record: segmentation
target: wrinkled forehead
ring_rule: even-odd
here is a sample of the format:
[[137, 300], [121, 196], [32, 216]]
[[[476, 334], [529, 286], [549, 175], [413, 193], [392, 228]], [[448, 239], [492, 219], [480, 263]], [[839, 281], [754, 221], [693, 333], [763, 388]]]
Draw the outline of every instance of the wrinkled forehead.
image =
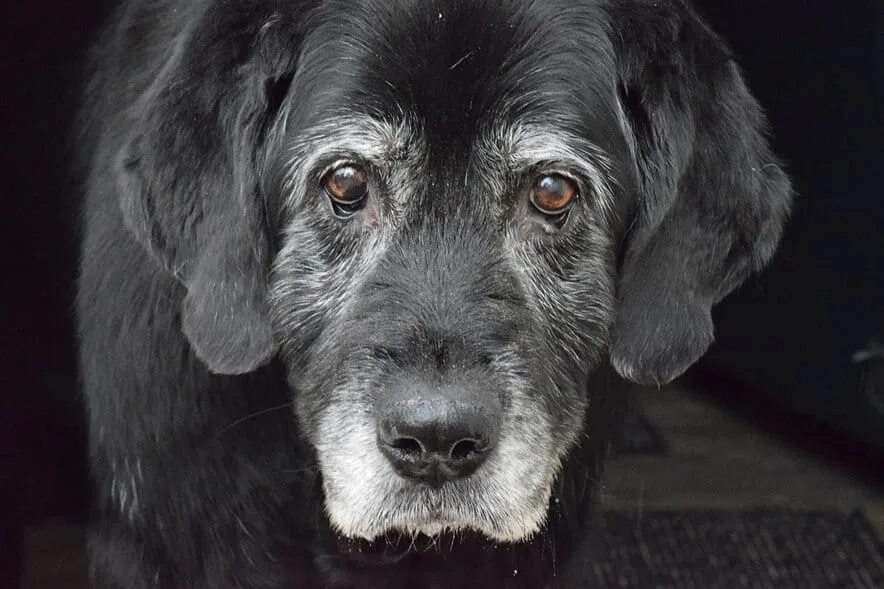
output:
[[302, 94], [298, 115], [301, 129], [312, 129], [330, 139], [338, 126], [340, 138], [369, 143], [383, 137], [383, 150], [394, 154], [410, 142], [424, 141], [434, 154], [455, 157], [468, 153], [479, 143], [492, 137], [501, 142], [498, 151], [529, 151], [528, 145], [546, 138], [552, 151], [562, 151], [562, 143], [578, 153], [596, 147], [615, 152], [618, 135], [613, 51], [600, 10], [591, 2], [500, 2], [421, 0], [393, 0], [384, 2], [357, 0], [328, 7], [336, 12], [334, 19], [321, 17], [306, 42], [301, 62], [304, 67], [297, 82]]

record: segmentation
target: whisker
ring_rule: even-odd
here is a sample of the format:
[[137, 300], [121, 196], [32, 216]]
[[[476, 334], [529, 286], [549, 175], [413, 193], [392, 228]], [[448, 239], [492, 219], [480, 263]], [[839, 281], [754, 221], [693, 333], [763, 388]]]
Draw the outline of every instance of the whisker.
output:
[[245, 416], [234, 421], [216, 433], [216, 438], [231, 429], [249, 420], [259, 416], [292, 407], [292, 402], [282, 404], [260, 410]]
[[427, 543], [425, 544], [423, 552], [426, 553], [433, 551], [439, 551], [438, 541], [439, 539], [439, 534], [435, 534], [429, 538]]

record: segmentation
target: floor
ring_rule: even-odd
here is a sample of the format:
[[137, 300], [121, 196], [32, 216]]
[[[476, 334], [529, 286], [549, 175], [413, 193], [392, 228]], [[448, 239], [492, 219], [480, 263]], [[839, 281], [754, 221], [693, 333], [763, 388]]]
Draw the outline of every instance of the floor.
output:
[[643, 455], [621, 456], [609, 464], [602, 504], [611, 508], [704, 508], [783, 507], [795, 509], [862, 509], [884, 539], [884, 488], [852, 474], [840, 465], [816, 458], [806, 449], [747, 421], [701, 395], [684, 389], [669, 388], [659, 391], [643, 392], [640, 398], [646, 417], [658, 427], [669, 445], [669, 452], [666, 456]]
[[[775, 435], [730, 409], [720, 401], [682, 386], [642, 392], [640, 398], [646, 416], [660, 431], [670, 447], [666, 455], [625, 455], [612, 459], [603, 493], [603, 507], [635, 509], [667, 508], [766, 507], [861, 509], [884, 540], [884, 486], [855, 474], [838, 464], [817, 457], [805, 446]], [[86, 589], [81, 527], [50, 524], [28, 532], [26, 578], [22, 589]]]

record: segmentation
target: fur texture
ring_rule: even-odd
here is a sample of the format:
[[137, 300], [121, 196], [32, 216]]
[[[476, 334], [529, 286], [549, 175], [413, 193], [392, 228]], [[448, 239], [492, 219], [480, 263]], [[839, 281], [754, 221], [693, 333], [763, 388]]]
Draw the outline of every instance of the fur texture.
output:
[[[81, 368], [89, 419], [97, 511], [89, 545], [95, 587], [225, 589], [303, 587], [578, 587], [582, 575], [580, 554], [589, 538], [593, 495], [623, 400], [615, 390], [619, 378], [660, 385], [676, 377], [701, 356], [713, 339], [711, 307], [769, 261], [792, 201], [789, 181], [767, 146], [763, 113], [746, 88], [726, 45], [682, 2], [583, 0], [384, 0], [128, 0], [121, 5], [96, 48], [83, 109], [80, 141], [86, 192], [78, 310]], [[377, 407], [396, 386], [494, 395], [500, 441], [473, 475], [432, 488], [398, 476], [377, 445]], [[359, 210], [343, 219], [321, 188], [323, 175], [343, 162], [365, 168], [369, 191]], [[561, 174], [577, 186], [579, 197], [564, 215], [547, 217], [530, 204], [531, 183], [544, 174]]]

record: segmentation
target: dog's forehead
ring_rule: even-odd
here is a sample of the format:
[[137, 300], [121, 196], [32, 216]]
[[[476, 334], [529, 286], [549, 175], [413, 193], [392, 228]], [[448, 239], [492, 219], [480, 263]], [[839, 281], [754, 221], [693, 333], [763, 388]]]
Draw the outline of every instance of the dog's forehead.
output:
[[602, 120], [609, 122], [615, 118], [613, 107], [615, 92], [614, 60], [603, 14], [596, 2], [504, 2], [420, 0], [356, 0], [345, 7], [338, 5], [334, 19], [322, 22], [315, 32], [313, 56], [317, 73], [315, 108], [321, 112], [356, 112], [387, 120], [400, 120], [404, 114], [421, 122], [422, 132], [432, 145], [448, 147], [452, 153], [463, 152], [487, 123], [503, 121], [571, 128], [575, 133]]

